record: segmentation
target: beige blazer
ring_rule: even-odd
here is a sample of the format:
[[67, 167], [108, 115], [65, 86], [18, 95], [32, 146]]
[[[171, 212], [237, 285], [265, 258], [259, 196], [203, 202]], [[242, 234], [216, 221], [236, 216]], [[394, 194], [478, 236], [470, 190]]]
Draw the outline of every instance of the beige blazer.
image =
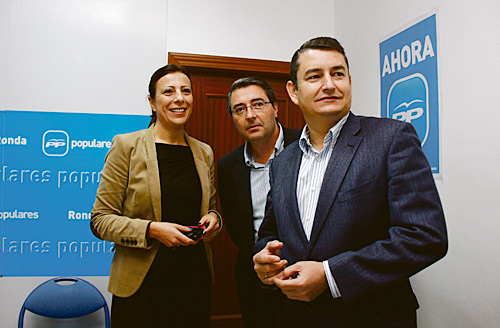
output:
[[[150, 128], [131, 133], [118, 135], [113, 138], [113, 144], [105, 159], [105, 163], [92, 212], [91, 229], [98, 238], [114, 242], [116, 250], [111, 266], [108, 290], [113, 294], [120, 297], [129, 297], [137, 291], [142, 283], [156, 255], [160, 243], [155, 239], [146, 238], [147, 225], [151, 221], [161, 222], [161, 192], [158, 166], [153, 127], [153, 124]], [[195, 164], [201, 182], [202, 192], [201, 217], [216, 208], [214, 177], [213, 152], [209, 145], [190, 137], [186, 133], [186, 140], [193, 154]], [[213, 278], [213, 269], [211, 251], [208, 243], [204, 243], [211, 272]]]

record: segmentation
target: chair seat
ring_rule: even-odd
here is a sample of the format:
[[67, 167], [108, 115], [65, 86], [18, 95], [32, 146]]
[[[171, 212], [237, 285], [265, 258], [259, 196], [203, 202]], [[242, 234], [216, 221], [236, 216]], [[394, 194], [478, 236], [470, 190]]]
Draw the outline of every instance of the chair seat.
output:
[[[59, 277], [44, 282], [32, 291], [25, 301], [21, 310], [19, 321], [19, 327], [23, 326], [24, 311], [27, 310], [35, 314], [46, 317], [55, 318], [75, 318], [90, 314], [104, 307], [106, 327], [109, 327], [109, 312], [106, 301], [100, 291], [91, 284], [83, 279], [71, 277]], [[62, 282], [71, 282], [71, 284], [58, 284]]]

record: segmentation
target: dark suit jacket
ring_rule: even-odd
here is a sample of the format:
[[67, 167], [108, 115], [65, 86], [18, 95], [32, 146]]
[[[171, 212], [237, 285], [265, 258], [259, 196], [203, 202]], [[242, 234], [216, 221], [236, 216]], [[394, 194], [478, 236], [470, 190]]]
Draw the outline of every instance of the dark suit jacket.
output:
[[305, 260], [323, 261], [328, 260], [331, 271], [342, 295], [341, 299], [333, 299], [329, 289], [311, 303], [287, 300], [281, 323], [296, 328], [305, 323], [312, 327], [392, 327], [391, 320], [398, 317], [413, 318], [418, 304], [410, 285], [408, 278], [444, 256], [447, 250], [447, 236], [443, 211], [429, 164], [420, 146], [420, 141], [412, 125], [401, 121], [356, 116], [351, 113], [340, 134], [327, 167], [322, 184], [310, 240], [306, 238], [300, 218], [296, 196], [297, 178], [302, 156], [298, 142], [293, 143], [273, 161], [271, 169], [271, 190], [269, 194], [265, 218], [259, 232], [259, 239], [255, 247], [256, 252], [261, 250], [269, 240], [277, 239], [285, 243], [280, 255], [291, 264]]
[[[218, 191], [221, 203], [223, 216], [229, 233], [234, 243], [238, 246], [239, 250], [235, 271], [238, 284], [238, 290], [240, 297], [240, 304], [242, 308], [242, 312], [245, 312], [245, 304], [255, 302], [251, 300], [242, 299], [251, 292], [251, 289], [258, 289], [256, 276], [253, 270], [253, 264], [252, 259], [255, 237], [254, 237], [253, 214], [250, 185], [250, 169], [244, 162], [244, 145], [241, 146], [229, 153], [219, 160], [218, 165]], [[300, 136], [301, 130], [283, 128], [284, 136], [284, 146], [286, 147]], [[255, 284], [249, 283], [247, 281], [255, 281]]]

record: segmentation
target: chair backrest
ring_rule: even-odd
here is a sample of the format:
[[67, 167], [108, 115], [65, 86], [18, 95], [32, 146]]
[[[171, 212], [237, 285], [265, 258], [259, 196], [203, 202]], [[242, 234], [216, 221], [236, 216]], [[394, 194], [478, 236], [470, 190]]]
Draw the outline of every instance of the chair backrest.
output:
[[30, 293], [23, 304], [19, 317], [18, 327], [23, 327], [25, 310], [27, 310], [38, 315], [53, 318], [74, 318], [90, 314], [102, 308], [104, 309], [105, 315], [105, 326], [110, 328], [109, 310], [106, 301], [103, 296], [97, 288], [88, 282], [80, 278], [72, 277], [59, 277], [47, 281], [41, 284]]

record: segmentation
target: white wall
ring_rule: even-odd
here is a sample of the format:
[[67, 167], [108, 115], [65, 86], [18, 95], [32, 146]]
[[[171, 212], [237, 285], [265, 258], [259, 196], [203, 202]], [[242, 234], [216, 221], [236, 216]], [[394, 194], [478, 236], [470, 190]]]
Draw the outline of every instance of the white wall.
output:
[[103, 0], [78, 1], [48, 0], [2, 0], [2, 5], [8, 7], [2, 13], [2, 25], [6, 26], [7, 34], [3, 30], [0, 36], [4, 37], [7, 45], [6, 62], [1, 71], [5, 73], [4, 98], [1, 104], [2, 108], [12, 109], [73, 112], [126, 113], [148, 114], [149, 109], [145, 100], [147, 93], [147, 80], [153, 70], [165, 62], [166, 25], [167, 5], [163, 0], [131, 1]]
[[297, 0], [259, 0], [245, 1], [223, 0], [184, 0], [182, 1], [169, 1], [167, 50], [172, 51], [275, 60], [290, 61], [294, 51], [306, 40], [319, 35], [331, 35], [333, 31], [333, 8], [334, 1], [326, 0], [303, 1]]
[[3, 109], [5, 103], [6, 91], [6, 83], [7, 61], [7, 55], [9, 32], [8, 34], [10, 19], [10, 1], [0, 0], [0, 108]]
[[[168, 51], [289, 61], [294, 51], [305, 40], [318, 35], [331, 35], [333, 31], [333, 2], [329, 0], [311, 0], [306, 3], [301, 0], [259, 0], [242, 2], [231, 0], [85, 0], [0, 0], [0, 109], [69, 112], [135, 114], [150, 114], [147, 98], [147, 85], [154, 70], [166, 63]], [[37, 285], [52, 277], [1, 277], [0, 282], [0, 328], [15, 327], [22, 302]], [[84, 277], [99, 288], [110, 302], [110, 295], [106, 291], [108, 277]]]
[[437, 183], [444, 207], [448, 228], [450, 247], [448, 254], [443, 260], [417, 275], [411, 280], [422, 307], [418, 312], [419, 327], [464, 327], [498, 327], [500, 300], [500, 259], [498, 255], [500, 222], [497, 205], [498, 198], [500, 149], [498, 145], [500, 114], [496, 97], [500, 83], [500, 66], [497, 59], [500, 52], [500, 26], [497, 22], [500, 15], [500, 2], [496, 0], [461, 1], [451, 0], [434, 0], [407, 1], [389, 0], [369, 1], [335, 0], [335, 34], [346, 48], [353, 78], [353, 112], [366, 115], [380, 116], [379, 42], [385, 39], [388, 34], [403, 27], [422, 15], [436, 9], [438, 13], [439, 60], [441, 111], [442, 178]]

